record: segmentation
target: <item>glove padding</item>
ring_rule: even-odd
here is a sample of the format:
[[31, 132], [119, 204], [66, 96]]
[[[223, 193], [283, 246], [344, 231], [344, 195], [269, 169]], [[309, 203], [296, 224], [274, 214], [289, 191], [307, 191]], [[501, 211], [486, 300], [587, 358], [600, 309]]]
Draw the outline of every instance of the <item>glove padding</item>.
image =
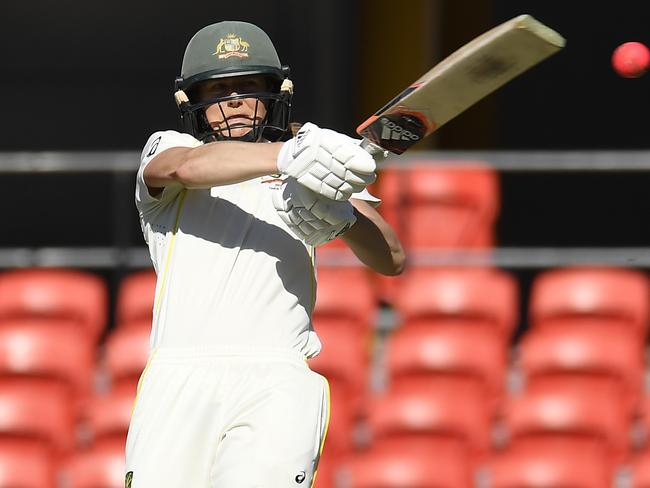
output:
[[288, 177], [279, 189], [273, 192], [273, 203], [280, 217], [298, 238], [313, 246], [319, 246], [335, 238], [344, 232], [356, 222], [352, 204], [348, 201], [335, 201], [318, 194], [298, 183], [295, 178]]
[[277, 165], [280, 172], [295, 178], [298, 182], [316, 193], [333, 200], [339, 201], [348, 200], [353, 193], [359, 192], [375, 180], [376, 164], [372, 156], [358, 145], [353, 139], [328, 129], [322, 129], [311, 123], [305, 123], [295, 137], [283, 144], [277, 159]]

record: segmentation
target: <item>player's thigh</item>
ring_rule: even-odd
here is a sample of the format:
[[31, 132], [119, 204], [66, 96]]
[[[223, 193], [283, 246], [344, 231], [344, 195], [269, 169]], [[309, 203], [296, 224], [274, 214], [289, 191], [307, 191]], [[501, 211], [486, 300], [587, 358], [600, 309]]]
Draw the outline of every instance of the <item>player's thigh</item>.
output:
[[218, 449], [211, 475], [210, 487], [249, 488], [264, 488], [279, 486], [310, 486], [326, 433], [329, 414], [329, 387], [325, 378], [309, 369], [301, 369], [288, 364], [282, 381], [273, 382], [257, 400], [250, 410], [240, 417], [240, 421], [226, 431]]
[[177, 488], [182, 486], [207, 487], [210, 469], [218, 443], [219, 426], [217, 422], [219, 415], [210, 399], [211, 389], [205, 380], [207, 375], [199, 368], [181, 365], [158, 365], [154, 364], [143, 378], [131, 421], [126, 448], [126, 471], [132, 473], [132, 488]]

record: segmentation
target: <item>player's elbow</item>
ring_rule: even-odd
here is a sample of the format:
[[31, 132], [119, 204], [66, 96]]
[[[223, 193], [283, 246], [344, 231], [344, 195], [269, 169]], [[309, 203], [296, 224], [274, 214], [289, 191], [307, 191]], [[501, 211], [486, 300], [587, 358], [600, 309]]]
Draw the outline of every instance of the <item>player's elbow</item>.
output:
[[201, 176], [200, 165], [196, 158], [190, 157], [186, 157], [181, 164], [176, 167], [174, 171], [170, 175], [170, 177], [182, 185], [187, 188], [196, 188], [201, 186], [202, 179]]
[[399, 275], [404, 271], [406, 263], [406, 258], [402, 248], [401, 247], [397, 249], [391, 249], [390, 254], [382, 259], [383, 260], [373, 263], [375, 264], [370, 266], [379, 273], [388, 276], [395, 276]]
[[391, 252], [391, 264], [386, 275], [391, 276], [396, 276], [402, 274], [405, 268], [406, 264], [406, 258], [405, 254], [403, 250], [400, 245], [400, 248]]

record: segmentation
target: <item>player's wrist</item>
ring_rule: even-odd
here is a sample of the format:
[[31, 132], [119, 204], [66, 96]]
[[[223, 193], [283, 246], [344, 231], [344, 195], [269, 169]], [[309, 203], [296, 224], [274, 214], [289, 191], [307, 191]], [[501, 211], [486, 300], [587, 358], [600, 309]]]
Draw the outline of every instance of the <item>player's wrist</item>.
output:
[[348, 225], [336, 236], [338, 237], [342, 237], [342, 238], [346, 236], [359, 220], [358, 215], [359, 217], [359, 213], [357, 209], [353, 206], [351, 212], [352, 214], [349, 221], [349, 225]]
[[281, 144], [276, 158], [275, 164], [276, 164], [277, 173], [285, 174], [288, 163], [292, 159], [291, 148], [291, 141], [287, 141]]

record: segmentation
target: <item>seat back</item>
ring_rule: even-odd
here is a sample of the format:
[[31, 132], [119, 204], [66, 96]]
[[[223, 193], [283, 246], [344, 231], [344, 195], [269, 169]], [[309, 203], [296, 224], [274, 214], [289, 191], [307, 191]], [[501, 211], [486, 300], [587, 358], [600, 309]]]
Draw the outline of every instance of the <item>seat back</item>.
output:
[[0, 439], [0, 486], [5, 487], [36, 488], [56, 488], [56, 481], [53, 457], [45, 446], [17, 439]]
[[123, 279], [119, 287], [116, 308], [116, 323], [119, 325], [152, 319], [157, 277], [153, 270], [145, 270], [130, 274]]
[[104, 444], [100, 447], [77, 453], [72, 457], [65, 467], [64, 474], [65, 486], [71, 488], [123, 488], [125, 484], [125, 467], [124, 446], [123, 442], [115, 442], [108, 444]]
[[106, 342], [105, 366], [109, 374], [113, 386], [117, 387], [120, 382], [132, 383], [139, 378], [146, 365], [149, 355], [149, 342], [151, 330], [149, 321], [145, 321], [137, 325], [131, 325], [118, 328], [111, 333]]
[[499, 335], [488, 329], [456, 324], [444, 326], [415, 326], [398, 329], [391, 335], [387, 343], [387, 351], [388, 369], [391, 388], [415, 378], [433, 380], [455, 378], [472, 385], [481, 392], [485, 401], [495, 403], [502, 395], [505, 379], [505, 371], [507, 363], [507, 347]]
[[499, 195], [498, 178], [495, 171], [480, 161], [468, 161], [462, 166], [455, 162], [452, 166], [442, 161], [433, 163], [417, 162], [405, 169], [386, 168], [381, 171], [378, 188], [383, 202], [380, 210], [388, 222], [395, 228], [408, 249], [490, 247], [494, 241], [494, 224], [498, 210]]
[[430, 448], [417, 441], [410, 444], [390, 445], [373, 448], [346, 463], [341, 470], [342, 479], [346, 482], [345, 486], [352, 488], [401, 488], [406, 487], [429, 488], [452, 488], [472, 486], [471, 473], [468, 460], [457, 453], [444, 450], [440, 451]]
[[30, 439], [41, 439], [59, 453], [69, 452], [73, 448], [75, 441], [75, 417], [74, 406], [70, 401], [68, 390], [62, 384], [42, 383], [35, 380], [18, 380], [5, 378], [0, 380], [0, 435]]
[[472, 321], [479, 325], [491, 327], [500, 332], [504, 340], [508, 340], [517, 324], [518, 316], [518, 293], [516, 281], [508, 272], [489, 268], [462, 268], [450, 269], [416, 268], [408, 271], [403, 276], [395, 305], [404, 325], [430, 323], [442, 320], [462, 319], [465, 323]]
[[106, 324], [108, 300], [106, 285], [99, 277], [85, 272], [60, 269], [31, 269], [4, 272], [0, 274], [0, 320], [30, 317], [65, 319], [78, 322], [94, 340], [98, 340]]
[[335, 321], [356, 328], [360, 328], [366, 331], [375, 323], [378, 307], [367, 272], [363, 267], [318, 267], [317, 272], [317, 279], [318, 283], [316, 303], [312, 317], [317, 325], [319, 321]]
[[94, 342], [88, 335], [80, 334], [77, 324], [66, 320], [54, 319], [27, 318], [10, 320], [0, 323], [0, 374], [58, 379], [71, 386], [75, 393], [80, 397], [88, 395], [92, 387], [96, 351]]
[[374, 442], [392, 438], [422, 438], [435, 440], [440, 444], [459, 445], [468, 456], [483, 456], [490, 446], [490, 434], [491, 416], [477, 391], [458, 387], [437, 387], [433, 385], [423, 388], [419, 385], [409, 385], [404, 387], [391, 390], [378, 398], [371, 404], [369, 419]]
[[619, 330], [615, 328], [587, 325], [583, 324], [529, 330], [520, 345], [521, 364], [529, 387], [546, 380], [555, 378], [603, 385], [603, 391], [609, 390], [614, 395], [626, 399], [630, 411], [634, 411], [642, 389], [644, 362], [643, 344], [635, 333], [628, 329]]
[[628, 269], [576, 267], [553, 270], [543, 273], [534, 281], [531, 294], [530, 319], [534, 327], [550, 326], [559, 320], [564, 321], [571, 320], [574, 324], [584, 319], [592, 323], [600, 322], [604, 325], [630, 327], [638, 333], [640, 337], [645, 337], [648, 328], [649, 292], [648, 279], [642, 272]]
[[87, 410], [88, 426], [91, 433], [93, 443], [96, 445], [105, 441], [114, 439], [125, 440], [127, 434], [135, 400], [135, 393], [119, 389], [115, 389], [102, 396], [94, 397]]
[[579, 386], [558, 381], [557, 384], [544, 383], [544, 385], [525, 392], [522, 396], [512, 398], [506, 409], [506, 422], [510, 435], [510, 440], [513, 446], [522, 441], [538, 438], [560, 439], [583, 441], [586, 446], [602, 446], [609, 456], [620, 461], [628, 451], [629, 425], [625, 404], [620, 398], [602, 394], [602, 390], [588, 385]]
[[554, 487], [589, 488], [610, 488], [613, 483], [612, 474], [608, 467], [608, 462], [599, 451], [588, 449], [574, 449], [570, 443], [538, 444], [533, 443], [524, 448], [510, 449], [493, 457], [488, 465], [488, 484], [491, 488]]

